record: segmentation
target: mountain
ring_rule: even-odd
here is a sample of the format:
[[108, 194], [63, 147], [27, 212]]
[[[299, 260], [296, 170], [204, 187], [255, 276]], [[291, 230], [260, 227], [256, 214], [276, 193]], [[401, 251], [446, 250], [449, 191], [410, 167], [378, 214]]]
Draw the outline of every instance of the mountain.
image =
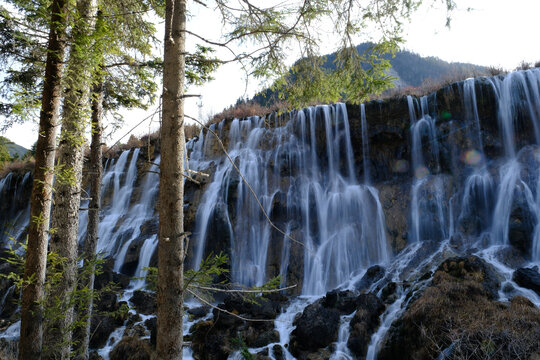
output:
[[[420, 87], [429, 83], [431, 85], [454, 80], [460, 80], [471, 77], [487, 74], [489, 68], [468, 63], [452, 62], [448, 62], [435, 57], [423, 57], [413, 52], [407, 50], [403, 50], [396, 53], [394, 57], [388, 54], [385, 58], [389, 60], [392, 66], [388, 73], [396, 78], [394, 84], [396, 88]], [[275, 102], [276, 97], [274, 92], [268, 88], [253, 97], [252, 101], [264, 106], [268, 106]], [[335, 69], [335, 63], [336, 53], [324, 55], [326, 58], [325, 67], [331, 69]], [[358, 53], [368, 52], [373, 43], [363, 43], [357, 46]]]
[[12, 156], [13, 157], [17, 155], [19, 159], [20, 158], [28, 152], [28, 149], [24, 148], [24, 147], [14, 143], [10, 140], [4, 137], [0, 136], [0, 143], [5, 144], [9, 152], [10, 156]]

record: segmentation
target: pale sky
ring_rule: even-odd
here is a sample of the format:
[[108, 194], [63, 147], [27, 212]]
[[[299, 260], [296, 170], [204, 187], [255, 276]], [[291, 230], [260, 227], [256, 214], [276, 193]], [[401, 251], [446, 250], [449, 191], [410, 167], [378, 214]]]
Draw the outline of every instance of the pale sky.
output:
[[[467, 62], [480, 65], [501, 67], [509, 70], [517, 67], [522, 61], [531, 62], [540, 61], [540, 48], [537, 44], [540, 33], [540, 0], [457, 0], [458, 8], [452, 15], [451, 29], [445, 27], [445, 13], [439, 9], [421, 9], [413, 18], [404, 35], [406, 41], [405, 48], [424, 56], [435, 56], [450, 62]], [[204, 120], [208, 114], [218, 113], [244, 95], [245, 87], [245, 78], [238, 65], [231, 64], [221, 67], [214, 76], [215, 80], [198, 89], [191, 89], [190, 93], [201, 94], [203, 106], [201, 112], [197, 106], [198, 99], [192, 98], [186, 100], [186, 114], [197, 117], [202, 114]], [[37, 138], [37, 124], [28, 124], [15, 126], [2, 135], [23, 146], [30, 147]], [[203, 12], [195, 13], [189, 27], [195, 31], [209, 31], [218, 34], [221, 28], [219, 22], [212, 20], [211, 13]], [[147, 112], [135, 111], [125, 113], [126, 126], [113, 137], [114, 140], [125, 134], [129, 129], [149, 114], [155, 111], [155, 106]], [[255, 80], [250, 80], [247, 95], [251, 97], [260, 86]], [[135, 135], [141, 135], [147, 132], [149, 127], [147, 123], [135, 130]]]

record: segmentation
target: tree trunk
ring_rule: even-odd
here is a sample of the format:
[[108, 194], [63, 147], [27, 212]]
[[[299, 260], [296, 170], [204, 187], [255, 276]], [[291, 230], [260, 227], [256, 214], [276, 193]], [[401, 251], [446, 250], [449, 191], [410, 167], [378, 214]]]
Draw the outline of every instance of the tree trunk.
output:
[[[90, 152], [90, 164], [89, 168], [90, 174], [90, 200], [88, 208], [88, 223], [83, 256], [84, 266], [90, 266], [88, 278], [80, 279], [79, 286], [82, 288], [86, 287], [92, 292], [94, 288], [95, 272], [95, 263], [92, 261], [95, 259], [98, 240], [99, 213], [101, 205], [101, 189], [103, 173], [102, 160], [102, 127], [103, 105], [103, 84], [100, 83], [94, 86], [93, 93], [94, 97], [92, 101], [92, 136]], [[89, 297], [88, 303], [82, 305], [79, 311], [78, 317], [85, 324], [80, 330], [78, 338], [79, 342], [78, 349], [78, 359], [84, 360], [88, 359], [88, 354], [90, 335], [90, 323], [93, 305], [93, 297]]]
[[24, 275], [24, 280], [35, 279], [24, 287], [22, 293], [21, 326], [18, 356], [19, 360], [32, 360], [41, 358], [43, 332], [42, 327], [42, 305], [46, 266], [46, 260], [51, 201], [56, 138], [56, 130], [61, 97], [61, 82], [65, 49], [67, 16], [69, 7], [67, 0], [53, 0], [51, 5], [52, 9], [44, 83], [40, 116], [39, 134], [36, 146], [33, 186], [31, 200], [30, 221], [28, 233], [27, 254]]
[[58, 170], [55, 183], [54, 204], [52, 215], [52, 226], [54, 230], [50, 239], [49, 250], [58, 254], [63, 260], [58, 269], [50, 269], [51, 274], [58, 271], [63, 275], [57, 286], [51, 289], [47, 305], [50, 309], [58, 309], [59, 313], [47, 323], [44, 344], [44, 359], [68, 359], [71, 353], [73, 314], [73, 296], [77, 281], [78, 225], [80, 201], [85, 129], [89, 121], [89, 94], [94, 66], [91, 35], [94, 27], [97, 10], [96, 0], [79, 0], [77, 4], [78, 14], [73, 32], [73, 43], [68, 63], [66, 78], [67, 91], [64, 102], [63, 117], [58, 162]]
[[162, 102], [163, 100], [161, 139], [161, 155], [159, 201], [159, 236], [158, 259], [157, 320], [157, 355], [160, 360], [182, 359], [183, 333], [183, 287], [184, 243], [185, 239], [183, 222], [184, 158], [184, 105], [183, 100], [185, 72], [185, 37], [186, 15], [186, 0], [166, 0], [163, 84]]

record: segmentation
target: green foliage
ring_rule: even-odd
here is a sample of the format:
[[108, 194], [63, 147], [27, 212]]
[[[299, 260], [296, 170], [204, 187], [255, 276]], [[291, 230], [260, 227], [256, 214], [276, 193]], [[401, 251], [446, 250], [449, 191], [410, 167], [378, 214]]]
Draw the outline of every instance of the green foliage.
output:
[[[94, 302], [98, 301], [103, 294], [119, 290], [118, 286], [114, 283], [110, 283], [98, 290], [88, 288], [88, 286], [76, 286], [74, 291], [66, 298], [56, 298], [51, 295], [57, 287], [61, 285], [64, 280], [64, 274], [63, 270], [65, 265], [69, 260], [58, 255], [57, 253], [49, 252], [47, 256], [47, 277], [44, 286], [44, 296], [40, 302], [43, 309], [43, 314], [45, 325], [45, 332], [48, 325], [67, 317], [67, 309], [72, 307], [79, 308], [86, 308], [90, 301]], [[10, 280], [15, 284], [19, 293], [24, 287], [36, 282], [35, 273], [27, 279], [23, 278], [25, 262], [25, 257], [21, 255], [20, 246], [26, 254], [26, 244], [18, 244], [13, 238], [7, 253], [7, 257], [0, 259], [13, 265], [16, 270], [8, 274], [0, 274], [0, 276]], [[83, 266], [79, 269], [77, 282], [87, 284], [87, 280], [94, 270], [96, 276], [102, 273], [102, 265], [104, 261], [102, 257], [98, 255], [91, 259], [86, 259]], [[85, 316], [77, 316], [75, 320], [68, 329], [62, 329], [67, 332], [71, 332], [79, 328], [85, 327], [90, 320], [90, 315], [85, 313]], [[91, 315], [101, 315], [115, 317], [124, 317], [130, 309], [126, 305], [121, 307], [115, 312], [95, 312]]]
[[[217, 255], [209, 254], [206, 259], [203, 259], [198, 270], [191, 269], [186, 271], [185, 272], [184, 290], [196, 285], [197, 286], [209, 286], [215, 284], [214, 280], [221, 275], [228, 273], [229, 270], [225, 267], [229, 260], [228, 255], [221, 253]], [[210, 297], [209, 293], [205, 291], [198, 291], [200, 296], [201, 295], [205, 297]]]
[[240, 355], [242, 356], [244, 360], [255, 360], [255, 359], [254, 355], [249, 352], [247, 345], [246, 346], [244, 339], [240, 336], [242, 335], [238, 335], [237, 337], [232, 339], [232, 344], [240, 351]]
[[0, 166], [4, 163], [12, 160], [12, 158], [9, 152], [8, 146], [7, 145], [9, 144], [9, 140], [5, 138], [0, 136]]

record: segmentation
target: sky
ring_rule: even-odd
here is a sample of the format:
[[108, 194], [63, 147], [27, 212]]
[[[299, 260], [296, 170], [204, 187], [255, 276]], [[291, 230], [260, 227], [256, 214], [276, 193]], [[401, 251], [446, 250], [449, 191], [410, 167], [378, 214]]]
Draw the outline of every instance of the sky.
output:
[[[509, 70], [516, 68], [522, 61], [531, 62], [540, 61], [540, 48], [537, 44], [540, 33], [538, 17], [540, 13], [540, 0], [455, 0], [459, 8], [452, 13], [452, 19], [450, 28], [445, 27], [446, 15], [442, 8], [434, 8], [423, 7], [414, 15], [404, 34], [405, 43], [404, 48], [424, 56], [435, 56], [450, 62], [467, 62], [480, 65], [499, 67]], [[263, 85], [254, 80], [249, 80], [246, 93], [246, 83], [244, 75], [240, 67], [234, 63], [220, 67], [214, 76], [215, 80], [199, 88], [190, 89], [190, 93], [203, 95], [200, 99], [190, 98], [186, 99], [185, 113], [205, 120], [208, 116], [219, 112], [224, 108], [235, 103], [238, 98], [252, 95]], [[188, 26], [195, 31], [210, 33], [214, 36], [219, 36], [222, 27], [210, 10], [201, 9], [194, 12]], [[37, 123], [30, 123], [14, 126], [2, 135], [23, 146], [29, 148], [37, 138]], [[141, 120], [157, 109], [153, 107], [146, 111], [138, 110], [123, 113], [126, 123], [124, 127], [106, 141], [111, 144], [126, 133]], [[157, 121], [152, 124], [145, 123], [134, 131], [137, 136], [157, 128]], [[292, 53], [290, 61], [295, 61]]]

